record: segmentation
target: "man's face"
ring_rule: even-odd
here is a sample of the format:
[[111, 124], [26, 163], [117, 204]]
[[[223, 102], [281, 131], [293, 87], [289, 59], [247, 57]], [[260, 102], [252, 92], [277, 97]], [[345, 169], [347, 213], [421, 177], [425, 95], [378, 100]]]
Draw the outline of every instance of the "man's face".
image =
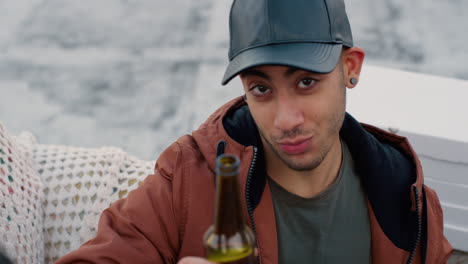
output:
[[325, 158], [332, 147], [339, 143], [339, 133], [344, 119], [346, 98], [344, 76], [340, 62], [333, 72], [326, 74], [318, 74], [283, 66], [261, 66], [249, 69], [243, 72], [240, 77], [243, 84], [250, 110], [259, 130], [268, 162], [280, 162], [296, 171], [305, 171], [312, 170], [319, 166]]

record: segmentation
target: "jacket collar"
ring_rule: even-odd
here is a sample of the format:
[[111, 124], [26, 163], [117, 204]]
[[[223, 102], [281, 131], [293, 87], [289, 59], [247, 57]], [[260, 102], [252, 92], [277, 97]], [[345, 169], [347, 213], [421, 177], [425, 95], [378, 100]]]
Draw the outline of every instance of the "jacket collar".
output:
[[[414, 151], [406, 139], [374, 127], [357, 122], [350, 114], [346, 113], [340, 135], [349, 147], [358, 173], [369, 201], [377, 219], [385, 234], [398, 247], [409, 251], [416, 236], [414, 232], [417, 218], [416, 214], [410, 211], [415, 208], [415, 200], [411, 193], [412, 186], [422, 189], [423, 180], [421, 166]], [[253, 167], [254, 171], [254, 176], [247, 192], [252, 194], [250, 203], [255, 208], [258, 204], [265, 188], [266, 178], [262, 147], [257, 128], [248, 108], [243, 99], [239, 97], [229, 102], [219, 109], [203, 124], [193, 134], [204, 156], [213, 160], [211, 168], [214, 172], [214, 162], [216, 155], [216, 145], [221, 140], [226, 141], [226, 152], [239, 155], [243, 161], [251, 160], [254, 147], [258, 149], [257, 165]], [[247, 169], [243, 169], [245, 176], [240, 181], [246, 183]]]
[[[406, 139], [371, 126], [362, 124], [356, 121], [350, 114], [346, 113], [345, 119], [339, 135], [347, 144], [353, 157], [357, 171], [360, 176], [364, 189], [378, 221], [387, 237], [400, 248], [410, 251], [415, 238], [416, 216], [408, 217], [412, 203], [411, 188], [413, 184], [422, 186], [422, 175], [419, 162], [413, 150]], [[227, 134], [238, 143], [245, 146], [254, 146], [259, 149], [257, 158], [259, 164], [263, 163], [262, 147], [257, 128], [247, 105], [243, 104], [227, 112], [223, 119], [223, 126]], [[265, 186], [265, 177], [264, 166], [257, 165], [255, 169], [255, 176], [249, 191], [261, 195]], [[252, 202], [255, 208], [261, 198], [254, 196]]]

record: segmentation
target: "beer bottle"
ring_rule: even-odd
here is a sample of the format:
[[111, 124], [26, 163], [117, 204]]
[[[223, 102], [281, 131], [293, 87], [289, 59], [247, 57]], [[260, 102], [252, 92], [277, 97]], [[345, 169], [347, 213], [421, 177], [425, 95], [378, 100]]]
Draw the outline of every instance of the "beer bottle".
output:
[[206, 251], [208, 260], [219, 263], [240, 264], [251, 264], [255, 263], [254, 248], [254, 237], [252, 232], [245, 222], [245, 216], [242, 210], [239, 188], [239, 181], [240, 161], [237, 156], [228, 154], [221, 154], [216, 161], [216, 169], [217, 185], [216, 196], [215, 223], [206, 232], [204, 236], [204, 244]]

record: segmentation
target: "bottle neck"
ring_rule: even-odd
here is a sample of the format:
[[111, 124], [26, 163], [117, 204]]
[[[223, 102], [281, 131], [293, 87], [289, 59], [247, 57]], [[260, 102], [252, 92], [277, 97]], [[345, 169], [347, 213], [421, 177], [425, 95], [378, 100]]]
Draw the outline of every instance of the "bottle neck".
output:
[[240, 196], [240, 192], [238, 179], [238, 175], [233, 175], [225, 176], [218, 174], [217, 177], [217, 194], [215, 218], [215, 233], [228, 235], [230, 234], [234, 234], [243, 230], [245, 225], [244, 218]]

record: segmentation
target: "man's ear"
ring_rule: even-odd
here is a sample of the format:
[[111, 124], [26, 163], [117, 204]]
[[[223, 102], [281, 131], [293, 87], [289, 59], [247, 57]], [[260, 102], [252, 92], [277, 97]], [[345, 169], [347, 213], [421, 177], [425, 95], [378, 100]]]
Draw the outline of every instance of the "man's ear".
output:
[[361, 70], [365, 55], [365, 53], [362, 48], [356, 47], [351, 48], [343, 49], [343, 53], [341, 58], [343, 66], [343, 71], [345, 79], [346, 85], [349, 88], [353, 88], [357, 85], [361, 71]]

